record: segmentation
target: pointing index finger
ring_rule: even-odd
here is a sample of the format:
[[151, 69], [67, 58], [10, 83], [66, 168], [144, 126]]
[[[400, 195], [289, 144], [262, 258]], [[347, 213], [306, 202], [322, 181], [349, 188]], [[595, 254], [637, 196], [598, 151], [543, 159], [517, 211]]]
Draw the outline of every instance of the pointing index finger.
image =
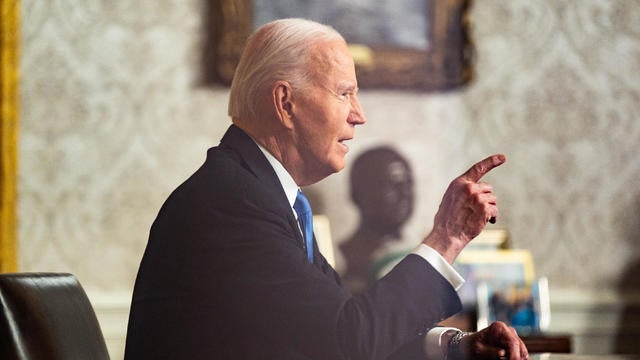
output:
[[494, 168], [506, 162], [506, 157], [501, 154], [496, 154], [478, 162], [471, 167], [468, 171], [464, 173], [461, 177], [474, 182], [478, 182], [484, 175]]

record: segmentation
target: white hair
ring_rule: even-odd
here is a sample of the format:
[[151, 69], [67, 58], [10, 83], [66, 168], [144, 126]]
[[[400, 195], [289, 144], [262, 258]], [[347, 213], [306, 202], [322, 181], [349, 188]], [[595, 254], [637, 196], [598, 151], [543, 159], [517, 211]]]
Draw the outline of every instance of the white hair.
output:
[[280, 80], [289, 82], [294, 89], [302, 89], [309, 84], [313, 69], [308, 66], [310, 44], [320, 41], [344, 40], [342, 36], [332, 27], [308, 20], [302, 19], [280, 19], [266, 24], [259, 28], [248, 40], [237, 67], [232, 81], [229, 98], [228, 113], [232, 118], [254, 121], [257, 117], [256, 110], [261, 99], [276, 81]]

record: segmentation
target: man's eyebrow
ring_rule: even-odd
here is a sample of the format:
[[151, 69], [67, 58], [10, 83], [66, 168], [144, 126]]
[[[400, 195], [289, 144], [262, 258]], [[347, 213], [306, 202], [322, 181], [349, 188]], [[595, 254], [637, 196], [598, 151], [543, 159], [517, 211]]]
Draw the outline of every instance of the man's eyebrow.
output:
[[359, 89], [357, 85], [351, 82], [344, 81], [336, 84], [335, 87], [327, 85], [322, 85], [326, 90], [338, 96], [344, 93], [344, 92], [357, 93]]
[[350, 82], [343, 82], [338, 84], [338, 89], [341, 91], [345, 91], [356, 92], [359, 90], [358, 85]]

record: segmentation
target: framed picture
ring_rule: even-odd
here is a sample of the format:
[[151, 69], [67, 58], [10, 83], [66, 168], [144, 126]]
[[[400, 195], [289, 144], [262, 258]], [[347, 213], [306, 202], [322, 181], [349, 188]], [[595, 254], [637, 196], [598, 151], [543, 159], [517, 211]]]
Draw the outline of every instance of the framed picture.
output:
[[[257, 0], [218, 0], [207, 2], [205, 25], [207, 30], [203, 60], [204, 78], [205, 83], [230, 84], [237, 63], [247, 38], [258, 25], [274, 18], [293, 17], [308, 18], [334, 26], [345, 36], [353, 53], [359, 85], [363, 88], [408, 89], [428, 91], [442, 91], [456, 88], [468, 83], [472, 78], [473, 47], [469, 32], [469, 10], [472, 0], [403, 0], [399, 2], [353, 2], [346, 0], [334, 0], [317, 4], [300, 0], [261, 1]], [[364, 35], [363, 39], [354, 38], [359, 33]], [[317, 15], [321, 9], [323, 14]]]
[[547, 329], [550, 321], [550, 308], [548, 290], [548, 282], [546, 278], [541, 278], [529, 283], [494, 283], [488, 282], [478, 285], [478, 313], [477, 328], [482, 329], [496, 321], [501, 321], [513, 327], [521, 336], [535, 334]]
[[489, 283], [497, 285], [508, 284], [529, 284], [533, 282], [535, 278], [535, 274], [533, 262], [531, 254], [528, 250], [519, 249], [503, 250], [481, 250], [465, 249], [460, 254], [454, 264], [455, 268], [466, 281], [462, 288], [458, 292], [465, 307], [475, 307], [477, 303], [477, 289], [480, 284], [485, 283]]

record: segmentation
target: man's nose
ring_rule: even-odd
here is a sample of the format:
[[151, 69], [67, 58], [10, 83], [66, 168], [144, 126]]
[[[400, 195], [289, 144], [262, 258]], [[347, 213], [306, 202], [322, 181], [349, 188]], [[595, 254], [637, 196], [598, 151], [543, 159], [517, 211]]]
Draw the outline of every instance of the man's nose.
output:
[[366, 118], [359, 101], [357, 97], [357, 96], [354, 95], [351, 102], [351, 111], [349, 115], [349, 120], [348, 118], [349, 123], [356, 125], [361, 125], [365, 123], [366, 123]]

